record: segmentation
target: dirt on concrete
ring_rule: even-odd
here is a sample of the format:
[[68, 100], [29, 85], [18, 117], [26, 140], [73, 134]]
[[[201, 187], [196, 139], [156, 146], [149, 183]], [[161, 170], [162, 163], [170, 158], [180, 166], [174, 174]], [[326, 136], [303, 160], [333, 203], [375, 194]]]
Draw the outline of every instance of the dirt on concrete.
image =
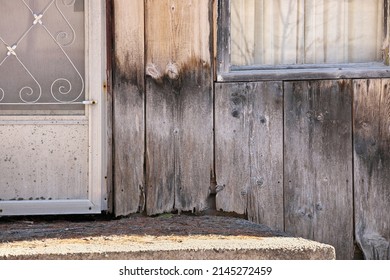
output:
[[334, 259], [334, 248], [328, 245], [299, 238], [293, 238], [282, 232], [275, 231], [263, 225], [252, 223], [243, 219], [229, 217], [211, 216], [195, 216], [167, 214], [154, 217], [149, 217], [138, 215], [120, 219], [110, 219], [103, 216], [63, 217], [44, 218], [40, 217], [10, 218], [0, 218], [0, 259]]
[[284, 233], [275, 231], [264, 225], [253, 223], [243, 219], [219, 216], [205, 216], [165, 214], [154, 217], [149, 217], [141, 215], [134, 215], [129, 217], [118, 219], [112, 219], [107, 216], [85, 216], [77, 217], [73, 216], [61, 217], [34, 217], [8, 218], [4, 217], [0, 218], [0, 243], [8, 242], [45, 239], [52, 238], [62, 239], [113, 236], [129, 235], [140, 236], [167, 236], [171, 235], [180, 236], [212, 235], [235, 236], [241, 235], [257, 237], [288, 236]]

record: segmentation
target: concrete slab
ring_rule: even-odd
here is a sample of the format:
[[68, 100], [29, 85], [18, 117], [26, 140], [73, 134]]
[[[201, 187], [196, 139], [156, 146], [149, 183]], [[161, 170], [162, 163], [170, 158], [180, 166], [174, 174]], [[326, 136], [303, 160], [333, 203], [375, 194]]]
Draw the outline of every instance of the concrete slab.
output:
[[45, 222], [36, 221], [0, 222], [0, 259], [39, 259], [43, 260], [56, 259], [105, 259], [109, 260], [120, 259], [136, 259], [153, 260], [164, 259], [168, 260], [185, 259], [191, 260], [198, 259], [235, 260], [233, 259], [286, 260], [296, 259], [301, 260], [335, 259], [335, 250], [332, 246], [300, 238], [291, 237], [281, 232], [274, 231], [263, 225], [258, 225], [242, 219], [212, 216], [200, 216], [166, 215], [157, 218], [143, 217], [136, 217], [112, 221], [89, 221], [73, 223], [69, 221]]

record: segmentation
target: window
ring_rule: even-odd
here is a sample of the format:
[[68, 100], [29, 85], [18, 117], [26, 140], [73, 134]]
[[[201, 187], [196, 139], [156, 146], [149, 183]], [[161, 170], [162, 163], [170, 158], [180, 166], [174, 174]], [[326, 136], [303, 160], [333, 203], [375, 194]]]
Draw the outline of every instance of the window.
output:
[[3, 13], [0, 19], [0, 114], [36, 115], [43, 114], [84, 114], [84, 105], [80, 104], [85, 100], [85, 32], [84, 0], [70, 1], [47, 1], [43, 0], [15, 1], [0, 0]]
[[304, 69], [307, 75], [312, 70], [316, 77], [322, 73], [324, 77], [337, 76], [351, 76], [356, 77], [363, 76], [363, 69], [375, 70], [375, 74], [371, 71], [368, 75], [383, 75], [379, 70], [387, 72], [388, 56], [387, 19], [388, 9], [387, 0], [239, 0], [221, 0], [219, 9], [220, 15], [219, 28], [223, 30], [219, 32], [219, 74], [234, 74], [241, 75], [248, 74], [236, 71], [252, 71], [259, 70], [258, 76], [262, 74], [270, 78], [271, 71], [280, 70], [272, 74], [286, 73], [286, 78]]

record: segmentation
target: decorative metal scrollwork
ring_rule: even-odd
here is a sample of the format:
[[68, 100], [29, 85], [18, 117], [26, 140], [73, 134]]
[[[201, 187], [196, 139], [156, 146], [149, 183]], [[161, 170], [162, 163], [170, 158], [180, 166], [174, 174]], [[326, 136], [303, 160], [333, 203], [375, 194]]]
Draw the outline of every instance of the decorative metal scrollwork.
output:
[[[64, 48], [73, 44], [76, 39], [76, 34], [75, 30], [61, 9], [59, 2], [61, 2], [63, 6], [67, 7], [75, 4], [75, 0], [50, 0], [41, 12], [34, 11], [32, 7], [24, 0], [20, 0], [29, 11], [33, 18], [31, 24], [19, 38], [15, 44], [11, 45], [6, 42], [0, 35], [0, 48], [2, 43], [6, 49], [6, 55], [2, 60], [0, 57], [0, 67], [4, 64], [7, 59], [14, 58], [35, 85], [23, 86], [19, 91], [19, 103], [14, 103], [11, 105], [28, 104], [47, 104], [45, 103], [40, 103], [42, 95], [42, 87], [39, 81], [18, 55], [18, 47], [27, 35], [35, 28], [42, 28], [52, 40], [58, 48], [69, 65], [79, 79], [77, 89], [73, 86], [72, 81], [64, 77], [58, 77], [51, 83], [50, 92], [51, 96], [55, 102], [62, 103], [83, 103], [79, 101], [84, 91], [84, 78], [67, 53]], [[50, 7], [54, 7], [61, 16], [71, 32], [59, 31], [53, 35], [45, 23], [45, 16]], [[0, 105], [8, 105], [12, 103], [1, 102], [6, 99], [8, 93], [0, 86]]]
[[[58, 0], [55, 3], [57, 9], [61, 15], [64, 20], [72, 31], [72, 36], [70, 36], [68, 35], [70, 34], [64, 31], [61, 31], [56, 34], [56, 38], [57, 42], [61, 44], [63, 46], [68, 46], [74, 43], [74, 42], [76, 38], [76, 33], [74, 29], [58, 5]], [[66, 6], [70, 6], [75, 4], [75, 0], [67, 1], [66, 0], [62, 0], [63, 5]], [[66, 39], [67, 41], [69, 37], [72, 39], [70, 41], [66, 43]]]

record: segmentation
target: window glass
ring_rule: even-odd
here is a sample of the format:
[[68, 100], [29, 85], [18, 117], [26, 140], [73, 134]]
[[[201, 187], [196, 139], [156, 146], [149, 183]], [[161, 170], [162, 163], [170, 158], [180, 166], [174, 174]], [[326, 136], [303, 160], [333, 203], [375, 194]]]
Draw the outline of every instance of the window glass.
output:
[[37, 0], [26, 0], [22, 1], [0, 0], [2, 14], [0, 21], [0, 114], [84, 114], [84, 106], [76, 104], [85, 100], [85, 84], [84, 79], [85, 65], [85, 48], [83, 0], [71, 1]]
[[285, 65], [351, 63], [383, 62], [382, 54], [384, 17], [384, 0], [235, 0], [231, 0], [231, 63], [238, 66], [247, 65]]

